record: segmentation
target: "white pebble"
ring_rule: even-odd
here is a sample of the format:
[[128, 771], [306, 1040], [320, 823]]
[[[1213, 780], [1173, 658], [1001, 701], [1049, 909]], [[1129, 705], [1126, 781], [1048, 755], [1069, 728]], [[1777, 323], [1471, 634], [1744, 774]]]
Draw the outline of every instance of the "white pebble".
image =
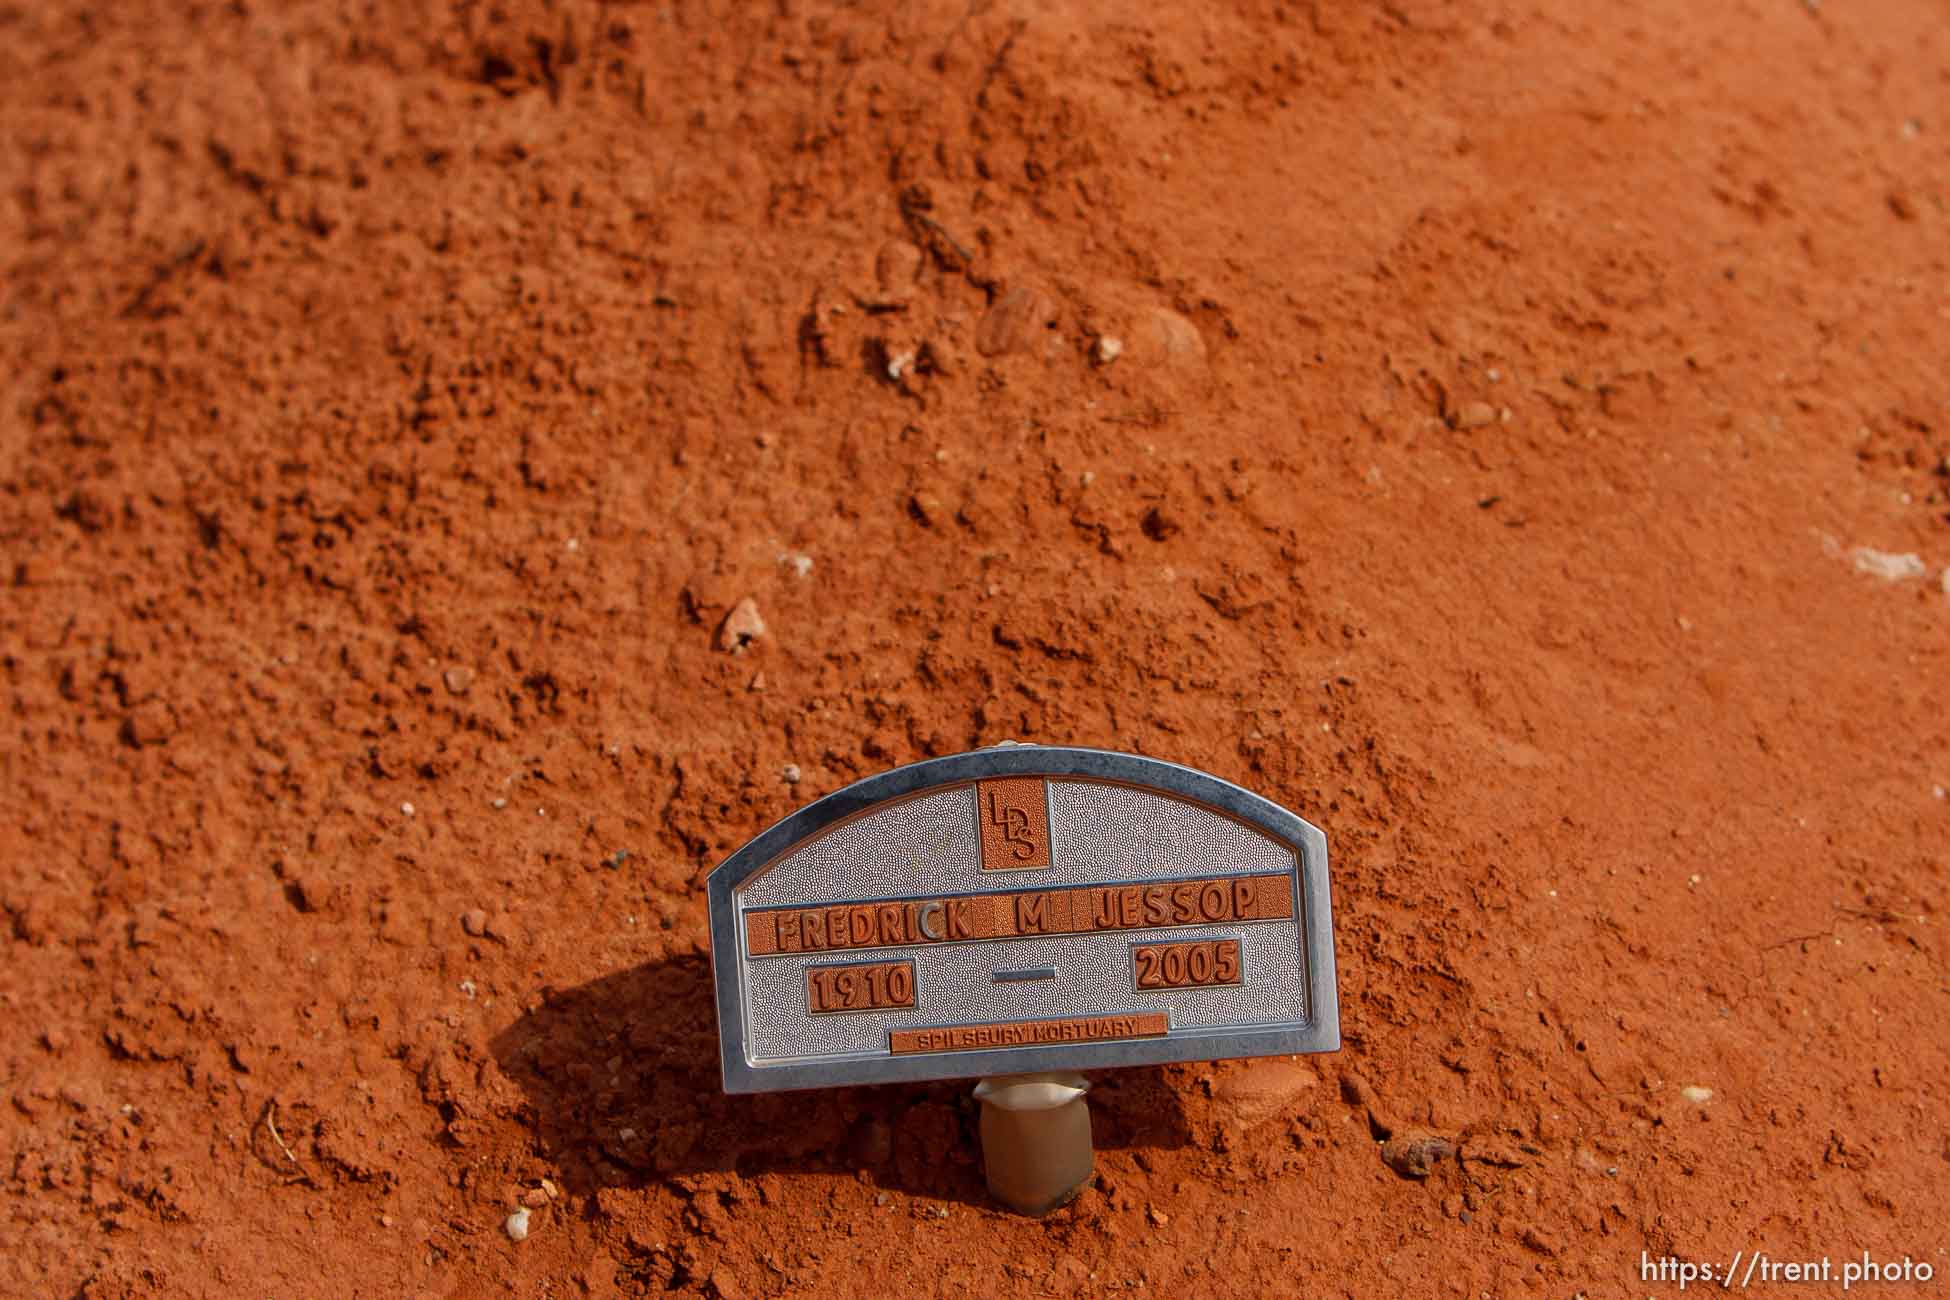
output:
[[1124, 350], [1124, 345], [1121, 339], [1107, 335], [1098, 337], [1095, 345], [1094, 356], [1095, 363], [1100, 366], [1110, 364], [1119, 358]]
[[911, 350], [905, 350], [893, 356], [887, 366], [888, 377], [895, 381], [899, 381], [916, 360], [916, 354]]
[[1913, 553], [1888, 553], [1865, 547], [1856, 547], [1849, 553], [1856, 570], [1889, 581], [1898, 581], [1925, 577], [1926, 568], [1921, 558]]
[[529, 1234], [531, 1211], [526, 1208], [520, 1208], [507, 1215], [504, 1225], [506, 1233], [513, 1241], [518, 1242], [525, 1240]]
[[802, 778], [801, 770], [797, 764], [788, 763], [783, 766], [781, 772], [781, 778], [787, 785], [797, 785]]
[[566, 540], [566, 549], [571, 552], [577, 552], [579, 549], [579, 539], [573, 537]]
[[400, 810], [403, 815], [409, 817], [413, 816], [415, 813], [414, 805], [410, 802], [403, 802], [400, 806]]
[[491, 806], [497, 810], [505, 808], [507, 804], [507, 799], [503, 797], [497, 797], [491, 801]]
[[1694, 1104], [1703, 1105], [1712, 1098], [1713, 1092], [1709, 1089], [1695, 1084], [1682, 1088], [1680, 1095], [1687, 1101]]
[[634, 1128], [626, 1127], [618, 1131], [618, 1139], [625, 1142], [633, 1141], [637, 1135]]

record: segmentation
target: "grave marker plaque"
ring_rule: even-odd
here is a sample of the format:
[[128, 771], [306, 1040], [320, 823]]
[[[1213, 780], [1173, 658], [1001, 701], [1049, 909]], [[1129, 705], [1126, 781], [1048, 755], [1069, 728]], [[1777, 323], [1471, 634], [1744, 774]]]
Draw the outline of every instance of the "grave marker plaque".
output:
[[708, 893], [724, 1088], [731, 1093], [1050, 1071], [1078, 1071], [1163, 1062], [1336, 1050], [1339, 1040], [1325, 838], [1320, 830], [1271, 802], [1212, 776], [1152, 758], [1072, 747], [1013, 745], [924, 761], [867, 778], [795, 812], [748, 843], [710, 875]]

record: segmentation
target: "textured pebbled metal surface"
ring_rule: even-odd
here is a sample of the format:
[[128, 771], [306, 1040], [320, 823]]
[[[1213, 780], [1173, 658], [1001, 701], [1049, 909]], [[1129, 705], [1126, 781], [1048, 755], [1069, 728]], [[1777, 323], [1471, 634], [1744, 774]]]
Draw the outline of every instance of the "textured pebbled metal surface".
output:
[[[709, 878], [713, 955], [725, 1088], [737, 1092], [1326, 1050], [1339, 1046], [1324, 835], [1277, 805], [1204, 773], [1151, 759], [1086, 749], [1025, 744], [936, 759], [867, 778], [791, 815], [734, 854]], [[816, 1015], [807, 1007], [807, 967], [892, 958], [914, 963], [913, 1006]], [[1132, 949], [1176, 944], [1208, 966], [1174, 971], [1171, 988], [1137, 986]], [[916, 1030], [987, 1025], [976, 1041], [1012, 1044], [974, 1050], [916, 1050], [940, 1039]], [[1237, 940], [1237, 978], [1210, 971], [1211, 941]], [[1054, 977], [1011, 979], [1013, 971], [1054, 967]], [[766, 941], [747, 944], [747, 916]]]

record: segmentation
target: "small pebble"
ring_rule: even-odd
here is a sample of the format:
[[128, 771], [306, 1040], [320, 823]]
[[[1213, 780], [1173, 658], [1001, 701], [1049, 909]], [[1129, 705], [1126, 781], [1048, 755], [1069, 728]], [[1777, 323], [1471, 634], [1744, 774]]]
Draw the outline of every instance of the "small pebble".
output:
[[410, 802], [403, 802], [400, 806], [401, 814], [407, 817], [411, 817], [415, 815], [415, 806]]
[[1702, 1105], [1709, 1101], [1713, 1095], [1712, 1090], [1699, 1085], [1690, 1085], [1681, 1089], [1680, 1094], [1686, 1101], [1698, 1105]]
[[525, 1240], [529, 1234], [531, 1211], [526, 1208], [520, 1208], [509, 1214], [506, 1219], [504, 1225], [506, 1233], [513, 1241], [518, 1242]]
[[985, 313], [977, 325], [974, 337], [977, 351], [984, 357], [996, 357], [1022, 347], [1033, 334], [1038, 321], [1049, 314], [1049, 306], [1039, 293], [1027, 287], [1018, 287], [1002, 295]]
[[1106, 366], [1114, 362], [1124, 352], [1124, 345], [1121, 339], [1109, 335], [1099, 337], [1096, 341], [1093, 354], [1095, 363], [1100, 366]]
[[911, 495], [908, 507], [910, 516], [924, 527], [933, 527], [942, 522], [945, 517], [945, 507], [940, 498], [931, 493], [923, 491]]
[[923, 254], [919, 247], [907, 241], [892, 241], [882, 246], [876, 258], [875, 277], [883, 301], [892, 304], [904, 303], [910, 296], [922, 268]]
[[1181, 314], [1162, 308], [1152, 308], [1142, 314], [1136, 324], [1131, 343], [1134, 361], [1155, 365], [1174, 366], [1202, 363], [1208, 350], [1196, 325]]
[[524, 1194], [523, 1203], [527, 1208], [539, 1208], [547, 1204], [550, 1198], [546, 1191], [539, 1187], [529, 1190]]
[[474, 908], [464, 913], [460, 919], [464, 931], [471, 936], [482, 937], [486, 934], [488, 923], [488, 915], [484, 909]]
[[797, 764], [788, 763], [784, 765], [781, 771], [781, 777], [784, 783], [790, 785], [797, 785], [802, 779], [801, 770]]
[[447, 669], [443, 675], [444, 682], [451, 693], [457, 695], [466, 694], [475, 678], [474, 670], [464, 666], [455, 666]]
[[1403, 1134], [1390, 1139], [1381, 1148], [1382, 1160], [1401, 1177], [1420, 1179], [1426, 1178], [1434, 1166], [1456, 1154], [1456, 1147], [1445, 1139], [1430, 1134]]
[[1923, 578], [1926, 573], [1926, 567], [1920, 557], [1912, 553], [1889, 553], [1866, 547], [1857, 547], [1849, 553], [1856, 570], [1887, 581], [1899, 581]]
[[506, 808], [507, 800], [505, 797], [497, 797], [491, 801], [491, 806], [497, 810]]
[[746, 597], [737, 602], [720, 626], [717, 637], [718, 650], [734, 654], [741, 654], [766, 634], [766, 627], [752, 598]]
[[1498, 417], [1496, 409], [1487, 402], [1473, 401], [1464, 404], [1454, 413], [1453, 426], [1459, 429], [1473, 429], [1482, 427], [1495, 423]]

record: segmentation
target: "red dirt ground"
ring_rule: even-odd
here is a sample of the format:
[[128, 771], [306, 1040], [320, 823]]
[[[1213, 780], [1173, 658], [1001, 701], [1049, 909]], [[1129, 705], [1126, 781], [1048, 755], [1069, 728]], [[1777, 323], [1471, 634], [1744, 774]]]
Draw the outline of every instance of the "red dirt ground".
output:
[[[1647, 1295], [1641, 1253], [1721, 1266], [1738, 1252], [1927, 1263], [1938, 1276], [1872, 1294], [1942, 1293], [1950, 1171], [1946, 857], [1950, 855], [1950, 466], [1950, 35], [1940, 6], [1895, 0], [1512, 6], [1478, 0], [1147, 8], [973, 4], [260, 3], [0, 6], [0, 360], [0, 567], [3, 1159], [0, 1288], [6, 1295]], [[876, 769], [1014, 736], [1132, 749], [1208, 769], [1287, 804], [1330, 834], [1346, 1046], [1337, 1056], [1130, 1071], [1098, 1081], [1099, 1186], [1041, 1223], [984, 1201], [965, 1084], [728, 1100], [718, 1094], [701, 879], [720, 858], [787, 810]], [[1392, 1172], [1376, 1139], [1427, 1131], [1459, 1146], [1421, 1181]], [[750, 595], [768, 632], [744, 655], [716, 648], [718, 623]], [[1922, 577], [1864, 572], [1856, 547], [1920, 557]], [[519, 1245], [502, 1223], [524, 1196], [543, 1202]]]

